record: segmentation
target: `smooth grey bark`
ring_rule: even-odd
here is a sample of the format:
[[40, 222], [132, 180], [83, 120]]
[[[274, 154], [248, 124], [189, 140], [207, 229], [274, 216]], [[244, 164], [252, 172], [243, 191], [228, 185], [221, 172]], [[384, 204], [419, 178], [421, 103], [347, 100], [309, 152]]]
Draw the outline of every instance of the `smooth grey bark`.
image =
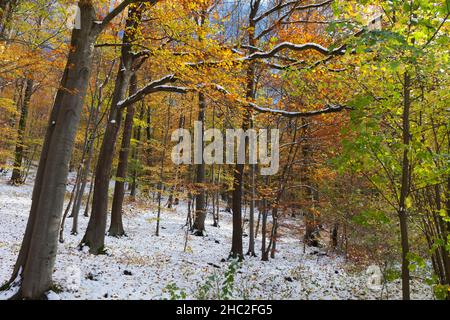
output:
[[134, 41], [136, 28], [140, 22], [143, 6], [129, 7], [123, 40], [123, 44], [121, 48], [121, 60], [119, 66], [114, 89], [108, 121], [100, 150], [97, 164], [95, 172], [95, 179], [93, 195], [92, 209], [87, 229], [80, 246], [88, 246], [90, 254], [100, 254], [104, 252], [104, 246], [107, 218], [109, 184], [116, 142], [121, 123], [123, 110], [117, 104], [124, 99], [133, 71], [132, 68], [134, 57], [130, 43]]
[[[129, 105], [127, 109], [126, 117], [124, 125], [121, 148], [119, 155], [119, 161], [117, 169], [111, 216], [111, 222], [108, 234], [112, 236], [120, 237], [126, 234], [123, 227], [122, 215], [123, 203], [125, 192], [125, 181], [127, 177], [128, 161], [129, 153], [131, 144], [131, 140], [135, 110], [134, 105]], [[137, 78], [136, 74], [133, 74], [130, 81], [129, 96], [133, 95], [137, 90]]]
[[69, 53], [64, 73], [52, 109], [37, 172], [32, 198], [31, 210], [22, 244], [11, 279], [21, 278], [21, 288], [13, 298], [36, 299], [43, 297], [45, 293], [52, 285], [52, 274], [56, 256], [58, 239], [58, 232], [60, 225], [69, 166], [73, 145], [88, 84], [90, 73], [95, 40], [101, 30], [100, 26], [94, 22], [96, 18], [93, 6], [89, 1], [79, 1], [81, 16], [81, 29], [73, 29]]

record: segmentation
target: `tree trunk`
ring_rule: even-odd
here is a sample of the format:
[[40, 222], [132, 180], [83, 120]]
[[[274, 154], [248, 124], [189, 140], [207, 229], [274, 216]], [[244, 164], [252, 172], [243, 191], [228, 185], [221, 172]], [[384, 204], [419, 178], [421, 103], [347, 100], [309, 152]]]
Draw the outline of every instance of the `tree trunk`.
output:
[[232, 210], [233, 214], [232, 225], [232, 246], [230, 254], [231, 257], [236, 258], [243, 259], [242, 228], [242, 186], [243, 178], [244, 164], [237, 164], [235, 170], [233, 185]]
[[403, 118], [403, 142], [404, 148], [402, 164], [402, 175], [399, 206], [398, 214], [399, 214], [401, 237], [402, 259], [402, 296], [404, 300], [410, 300], [410, 277], [408, 256], [409, 250], [407, 219], [406, 200], [409, 194], [410, 188], [409, 184], [410, 176], [410, 167], [408, 155], [410, 140], [410, 122], [409, 118], [410, 114], [410, 75], [406, 72], [404, 76], [404, 95]]
[[[82, 200], [87, 183], [95, 148], [94, 147], [94, 143], [97, 135], [98, 127], [98, 120], [100, 112], [102, 106], [103, 94], [103, 89], [106, 85], [109, 80], [110, 75], [109, 73], [105, 80], [99, 88], [97, 100], [98, 102], [95, 108], [92, 104], [87, 124], [85, 136], [86, 141], [85, 146], [84, 153], [88, 152], [87, 159], [82, 158], [83, 162], [82, 169], [82, 174], [80, 183], [80, 187], [78, 188], [73, 207], [71, 215], [73, 217], [73, 221], [71, 233], [73, 235], [78, 235], [78, 222], [79, 212], [82, 202]], [[93, 126], [91, 132], [89, 132], [91, 124]], [[86, 208], [88, 207], [89, 199], [88, 197]], [[111, 73], [113, 66], [111, 66]], [[92, 188], [90, 188], [90, 193]]]
[[273, 227], [272, 226], [271, 239], [271, 244], [269, 245], [270, 251], [270, 256], [273, 260], [275, 257], [276, 249], [278, 233], [278, 208], [274, 208], [272, 211]]
[[[109, 230], [109, 235], [119, 237], [125, 235], [125, 232], [123, 228], [122, 215], [122, 210], [125, 191], [125, 180], [127, 177], [128, 159], [131, 142], [131, 137], [133, 128], [133, 124], [135, 109], [134, 105], [127, 106], [127, 112], [123, 132], [122, 143], [119, 157], [119, 161], [117, 169], [116, 178], [112, 208], [111, 223]], [[137, 90], [137, 79], [136, 74], [133, 74], [130, 81], [129, 95], [134, 94]]]
[[254, 215], [255, 207], [255, 196], [256, 198], [255, 189], [255, 165], [253, 164], [251, 165], [250, 166], [250, 178], [251, 182], [250, 189], [250, 202], [249, 225], [249, 246], [248, 250], [247, 255], [254, 256], [256, 256], [255, 249], [255, 225], [254, 223], [255, 219]]
[[81, 165], [77, 172], [76, 180], [72, 189], [69, 202], [67, 205], [62, 218], [59, 234], [59, 241], [60, 243], [64, 243], [64, 229], [65, 221], [67, 217], [75, 197], [76, 190], [79, 185], [79, 182], [81, 178], [81, 172], [82, 168]]
[[[132, 172], [132, 181], [130, 189], [130, 196], [132, 200], [133, 202], [134, 200], [136, 195], [137, 187], [137, 176], [138, 172], [137, 172], [138, 150], [138, 145], [133, 145], [132, 148], [133, 169]], [[139, 144], [141, 140], [141, 125], [140, 125], [135, 129], [134, 134], [134, 140], [135, 138], [137, 144]], [[139, 117], [140, 121], [143, 121], [145, 108], [144, 104], [142, 104], [141, 107]]]
[[[234, 171], [233, 190], [233, 198], [232, 202], [233, 220], [232, 246], [230, 254], [231, 257], [236, 258], [243, 259], [242, 236], [242, 200], [243, 184], [244, 164], [237, 163]], [[256, 44], [255, 35], [256, 22], [254, 20], [258, 12], [260, 1], [254, 3], [249, 14], [248, 41], [250, 49], [249, 50], [249, 54], [254, 53]], [[252, 101], [255, 97], [255, 64], [252, 60], [248, 65], [246, 76], [246, 98]], [[251, 116], [250, 110], [246, 110], [243, 119], [242, 128], [245, 132], [249, 128]], [[246, 138], [245, 145], [245, 150], [247, 150], [248, 143]]]
[[218, 172], [217, 183], [218, 189], [215, 191], [213, 196], [215, 200], [215, 211], [213, 211], [213, 226], [215, 227], [219, 227], [220, 215], [220, 193], [221, 175], [222, 166], [220, 165], [219, 164]]
[[86, 204], [84, 212], [84, 216], [87, 217], [89, 217], [89, 213], [91, 201], [92, 194], [93, 190], [94, 182], [95, 179], [94, 172], [91, 173], [90, 185], [88, 195], [86, 200]]
[[82, 200], [87, 183], [87, 179], [90, 171], [90, 168], [94, 151], [93, 141], [89, 141], [87, 146], [88, 150], [88, 156], [83, 165], [80, 183], [80, 186], [77, 192], [72, 210], [72, 214], [73, 220], [71, 234], [76, 236], [78, 233], [78, 223], [79, 211], [81, 206]]
[[331, 231], [331, 244], [334, 251], [337, 248], [338, 244], [338, 224], [336, 221], [336, 224], [335, 222]]
[[136, 28], [140, 21], [142, 7], [130, 7], [128, 11], [128, 16], [125, 28], [126, 31], [123, 38], [123, 44], [121, 52], [121, 63], [117, 74], [110, 112], [107, 125], [99, 155], [96, 169], [92, 208], [91, 215], [85, 235], [80, 245], [89, 247], [92, 254], [99, 254], [104, 252], [104, 243], [107, 219], [109, 183], [116, 142], [120, 127], [123, 110], [118, 107], [118, 102], [124, 99], [132, 73], [133, 56], [132, 49], [130, 44], [136, 36]]
[[[193, 226], [194, 235], [203, 236], [205, 232], [206, 208], [206, 198], [204, 186], [205, 180], [205, 163], [202, 154], [201, 157], [201, 164], [196, 164], [196, 175], [197, 193], [196, 197], [195, 218]], [[200, 110], [199, 108], [198, 120], [201, 124], [201, 130], [198, 135], [196, 143], [200, 145], [203, 153], [204, 145], [204, 131], [205, 113], [206, 105], [205, 98], [203, 93], [199, 93], [198, 96]]]
[[267, 205], [267, 200], [265, 199], [264, 198], [263, 202], [262, 223], [262, 229], [261, 231], [262, 237], [261, 254], [262, 252], [261, 260], [264, 261], [268, 261], [269, 259], [268, 252], [266, 249], [267, 229], [267, 214], [268, 210]]
[[41, 155], [33, 192], [31, 210], [21, 248], [11, 279], [14, 280], [19, 275], [22, 281], [20, 290], [14, 298], [36, 299], [44, 297], [45, 292], [52, 286], [52, 274], [57, 250], [58, 232], [60, 225], [69, 166], [72, 150], [90, 74], [94, 43], [98, 34], [94, 22], [96, 18], [94, 9], [91, 3], [87, 1], [80, 1], [79, 5], [81, 12], [81, 29], [75, 29], [72, 33], [71, 42], [66, 67], [52, 109]]
[[15, 9], [18, 5], [19, 4], [19, 0], [0, 0], [0, 39], [7, 37], [7, 35], [9, 28], [9, 24], [11, 21], [13, 13]]
[[166, 150], [168, 139], [168, 131], [169, 133], [171, 111], [170, 109], [171, 107], [169, 102], [167, 112], [167, 121], [164, 139], [164, 145], [162, 154], [161, 158], [159, 183], [158, 194], [158, 205], [156, 231], [154, 235], [159, 236], [160, 225], [161, 211], [161, 207], [162, 193], [164, 185], [164, 163], [166, 154]]
[[261, 209], [259, 205], [258, 208], [258, 218], [256, 223], [255, 234], [255, 238], [259, 237], [258, 236], [258, 233], [261, 220]]
[[14, 169], [13, 170], [10, 182], [15, 185], [22, 184], [23, 182], [22, 164], [23, 156], [25, 141], [25, 132], [28, 113], [30, 103], [33, 90], [33, 80], [28, 78], [25, 82], [25, 90], [24, 97], [22, 101], [21, 106], [20, 116], [18, 128], [18, 134], [15, 151]]

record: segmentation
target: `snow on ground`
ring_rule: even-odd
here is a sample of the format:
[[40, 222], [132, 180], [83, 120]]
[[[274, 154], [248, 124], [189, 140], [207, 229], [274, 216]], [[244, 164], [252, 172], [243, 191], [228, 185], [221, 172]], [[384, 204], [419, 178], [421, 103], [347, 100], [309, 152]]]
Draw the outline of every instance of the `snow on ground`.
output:
[[[160, 236], [155, 236], [156, 214], [153, 208], [136, 203], [125, 205], [124, 226], [128, 236], [120, 239], [106, 236], [107, 255], [94, 256], [77, 249], [88, 221], [81, 210], [79, 225], [80, 234], [76, 236], [70, 235], [72, 219], [66, 219], [65, 242], [60, 244], [55, 266], [54, 279], [59, 291], [49, 293], [49, 299], [168, 299], [175, 296], [190, 299], [205, 297], [199, 294], [209, 279], [210, 287], [214, 287], [225, 280], [223, 275], [231, 263], [226, 260], [231, 244], [231, 214], [221, 211], [221, 228], [210, 227], [211, 221], [207, 219], [207, 237], [197, 237], [189, 234], [186, 253], [184, 249], [186, 233], [184, 227], [187, 209], [183, 202], [173, 210], [162, 212]], [[232, 291], [232, 298], [251, 299], [378, 299], [381, 292], [370, 290], [367, 285], [368, 274], [351, 272], [341, 257], [316, 255], [312, 254], [314, 249], [307, 249], [304, 254], [299, 235], [289, 235], [288, 230], [280, 230], [285, 234], [279, 239], [276, 258], [264, 263], [259, 257], [251, 258], [247, 257], [237, 272]], [[16, 187], [7, 184], [9, 176], [1, 176], [0, 181], [0, 285], [8, 280], [17, 257], [31, 204], [32, 178], [24, 186]], [[423, 284], [413, 283], [411, 296], [416, 299], [432, 299], [431, 288]], [[387, 285], [389, 299], [399, 299], [401, 295], [399, 280]], [[209, 289], [207, 297], [217, 297], [217, 290]], [[0, 293], [0, 299], [8, 298], [8, 292]], [[248, 238], [244, 238], [244, 248], [247, 248]], [[255, 248], [260, 248], [259, 236]], [[68, 191], [73, 188], [68, 184]], [[174, 282], [176, 286], [169, 289]]]

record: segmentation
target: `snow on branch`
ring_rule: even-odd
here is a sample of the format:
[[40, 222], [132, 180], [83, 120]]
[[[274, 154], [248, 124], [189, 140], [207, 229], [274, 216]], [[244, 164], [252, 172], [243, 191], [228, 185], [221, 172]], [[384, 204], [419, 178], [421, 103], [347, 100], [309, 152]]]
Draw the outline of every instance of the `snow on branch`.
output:
[[350, 108], [344, 105], [336, 104], [337, 105], [329, 104], [322, 109], [311, 111], [304, 112], [290, 111], [275, 109], [268, 108], [259, 106], [254, 103], [247, 103], [251, 108], [261, 113], [265, 113], [278, 114], [290, 118], [307, 117], [311, 117], [329, 113], [334, 113], [339, 112], [345, 110], [350, 110]]
[[[166, 86], [167, 83], [174, 83], [177, 79], [173, 73], [162, 78], [153, 81], [149, 83], [144, 87], [132, 95], [118, 103], [118, 108], [124, 108], [142, 99], [148, 94], [154, 93], [159, 91], [163, 91], [180, 92], [187, 89], [182, 87], [170, 86]], [[186, 92], [181, 92], [184, 93]]]
[[[145, 97], [146, 95], [158, 92], [171, 92], [184, 94], [196, 90], [201, 87], [203, 88], [207, 86], [206, 84], [198, 85], [196, 89], [185, 87], [165, 85], [166, 84], [177, 80], [176, 76], [172, 74], [151, 82], [149, 83], [143, 88], [139, 90], [134, 94], [123, 100], [118, 103], [118, 108], [124, 108], [139, 101]], [[275, 114], [290, 118], [305, 117], [311, 117], [329, 113], [333, 113], [351, 109], [345, 105], [335, 104], [328, 104], [322, 109], [304, 112], [298, 111], [289, 111], [258, 106], [256, 103], [250, 102], [238, 98], [234, 100], [258, 112]], [[212, 84], [211, 87], [224, 95], [231, 96], [231, 93], [222, 86], [218, 84]]]
[[[266, 59], [273, 58], [277, 59], [290, 61], [296, 64], [300, 64], [306, 61], [300, 60], [296, 60], [291, 58], [285, 57], [278, 55], [278, 53], [286, 49], [294, 51], [299, 51], [314, 50], [324, 55], [330, 56], [344, 55], [346, 46], [345, 44], [335, 49], [331, 50], [322, 46], [319, 44], [314, 43], [296, 44], [288, 42], [284, 42], [279, 44], [272, 49], [268, 51], [258, 51], [246, 56], [239, 58], [231, 60], [207, 61], [203, 61], [187, 63], [184, 65], [191, 67], [210, 67], [228, 63], [237, 63], [254, 60], [261, 59]], [[235, 48], [231, 50], [235, 53], [242, 54]]]
[[194, 89], [186, 87], [174, 86], [163, 85], [153, 88], [153, 90], [149, 93], [160, 92], [171, 92], [183, 94], [190, 92], [188, 91], [193, 91]]
[[[316, 110], [303, 112], [299, 111], [289, 111], [277, 109], [273, 109], [265, 107], [262, 107], [256, 104], [256, 103], [244, 101], [240, 99], [236, 99], [236, 101], [242, 104], [247, 106], [256, 111], [262, 113], [268, 113], [275, 114], [290, 118], [307, 117], [311, 117], [329, 113], [333, 113], [340, 112], [344, 110], [351, 110], [351, 108], [347, 106], [338, 104], [330, 104], [326, 105], [323, 109]], [[226, 95], [231, 95], [231, 93], [223, 87], [217, 84], [214, 84], [213, 87], [218, 91]]]
[[343, 45], [338, 48], [331, 50], [328, 49], [319, 44], [313, 43], [306, 43], [301, 45], [288, 42], [282, 42], [269, 51], [263, 52], [256, 52], [245, 57], [241, 58], [241, 60], [246, 60], [265, 59], [273, 57], [279, 52], [286, 49], [297, 51], [314, 50], [324, 55], [343, 55], [345, 52], [345, 45]]

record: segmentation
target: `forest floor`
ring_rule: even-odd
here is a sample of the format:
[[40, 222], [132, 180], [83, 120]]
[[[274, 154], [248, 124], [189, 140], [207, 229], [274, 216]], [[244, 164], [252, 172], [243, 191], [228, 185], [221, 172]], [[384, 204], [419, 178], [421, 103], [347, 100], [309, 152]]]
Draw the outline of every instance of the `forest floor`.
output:
[[[49, 293], [49, 299], [122, 299], [219, 298], [223, 292], [220, 288], [230, 267], [230, 262], [226, 260], [231, 246], [231, 213], [221, 212], [220, 228], [212, 227], [209, 215], [207, 221], [207, 237], [188, 236], [187, 249], [184, 253], [186, 236], [185, 225], [187, 207], [184, 203], [162, 213], [160, 236], [155, 236], [156, 212], [147, 203], [126, 203], [124, 210], [124, 226], [128, 237], [119, 238], [106, 237], [107, 255], [94, 256], [77, 249], [89, 219], [81, 214], [79, 224], [80, 235], [70, 235], [72, 219], [66, 219], [65, 242], [59, 245], [54, 274], [55, 290]], [[369, 289], [367, 285], [368, 276], [365, 271], [355, 267], [336, 254], [318, 254], [316, 248], [307, 248], [304, 254], [300, 231], [302, 226], [288, 218], [282, 220], [281, 235], [278, 244], [276, 258], [264, 263], [258, 257], [246, 257], [236, 272], [234, 282], [229, 282], [230, 298], [253, 299], [380, 299], [401, 299], [400, 284], [398, 280], [388, 283], [382, 292]], [[9, 175], [0, 176], [0, 285], [8, 280], [20, 247], [31, 204], [32, 178], [24, 185], [18, 187], [7, 185]], [[412, 281], [412, 299], [433, 299], [431, 287]], [[4, 299], [11, 295], [11, 291], [0, 292], [0, 299]], [[259, 236], [256, 243], [257, 251], [261, 245]], [[248, 237], [244, 237], [244, 248], [247, 248]], [[68, 184], [68, 190], [73, 188]]]

